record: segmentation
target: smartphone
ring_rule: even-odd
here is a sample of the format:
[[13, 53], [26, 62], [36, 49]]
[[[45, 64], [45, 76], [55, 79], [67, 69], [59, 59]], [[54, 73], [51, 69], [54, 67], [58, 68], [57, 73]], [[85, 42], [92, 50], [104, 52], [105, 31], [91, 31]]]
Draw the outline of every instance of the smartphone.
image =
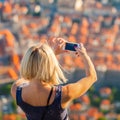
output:
[[66, 42], [65, 46], [65, 50], [76, 51], [75, 48], [76, 47], [80, 47], [80, 44], [76, 43], [68, 42]]

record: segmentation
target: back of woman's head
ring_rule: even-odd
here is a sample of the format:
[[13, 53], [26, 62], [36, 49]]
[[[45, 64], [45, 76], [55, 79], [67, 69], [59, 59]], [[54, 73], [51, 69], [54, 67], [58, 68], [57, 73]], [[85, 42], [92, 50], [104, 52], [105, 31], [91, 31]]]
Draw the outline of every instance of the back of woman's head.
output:
[[53, 51], [47, 44], [41, 43], [41, 44], [33, 46], [28, 49], [26, 53], [23, 57], [21, 64], [21, 68], [20, 71], [21, 77], [23, 77], [25, 79], [30, 81], [35, 79], [40, 81], [41, 82], [45, 82], [53, 84], [58, 84], [62, 82], [66, 82], [66, 78], [65, 78], [63, 73], [57, 60], [55, 55]]

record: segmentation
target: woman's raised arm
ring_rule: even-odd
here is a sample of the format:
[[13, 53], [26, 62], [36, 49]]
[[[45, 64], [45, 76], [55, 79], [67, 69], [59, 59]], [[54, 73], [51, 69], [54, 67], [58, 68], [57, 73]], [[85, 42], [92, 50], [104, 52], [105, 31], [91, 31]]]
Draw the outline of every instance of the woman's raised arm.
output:
[[62, 92], [63, 92], [62, 96], [62, 100], [63, 106], [63, 108], [65, 104], [65, 107], [67, 103], [74, 99], [79, 97], [85, 93], [93, 84], [97, 79], [97, 77], [95, 69], [93, 64], [91, 60], [86, 51], [85, 46], [84, 48], [83, 44], [80, 44], [80, 48], [76, 48], [76, 53], [75, 53], [77, 57], [81, 57], [84, 63], [86, 75], [85, 77], [81, 79], [74, 83], [68, 84], [64, 86], [63, 87]]

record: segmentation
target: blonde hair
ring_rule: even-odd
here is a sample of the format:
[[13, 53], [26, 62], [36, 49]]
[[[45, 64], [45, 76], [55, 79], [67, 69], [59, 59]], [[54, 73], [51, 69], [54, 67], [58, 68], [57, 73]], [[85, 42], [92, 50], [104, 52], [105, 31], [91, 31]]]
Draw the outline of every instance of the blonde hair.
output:
[[53, 51], [49, 46], [50, 45], [44, 44], [46, 43], [41, 43], [41, 44], [33, 46], [28, 49], [26, 53], [23, 57], [21, 64], [20, 73], [22, 78], [23, 77], [25, 79], [30, 80], [35, 79], [40, 81], [41, 82], [45, 82], [53, 84], [59, 84], [67, 81], [66, 80], [66, 79], [64, 75], [62, 69], [61, 71], [61, 67]]

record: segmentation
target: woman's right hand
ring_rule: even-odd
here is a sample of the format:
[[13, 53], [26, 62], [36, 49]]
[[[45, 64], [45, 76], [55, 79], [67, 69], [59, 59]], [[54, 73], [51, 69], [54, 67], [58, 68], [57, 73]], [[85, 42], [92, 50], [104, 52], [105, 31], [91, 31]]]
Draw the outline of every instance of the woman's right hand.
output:
[[76, 54], [77, 57], [81, 56], [79, 57], [81, 57], [85, 55], [87, 55], [87, 53], [86, 49], [82, 43], [80, 43], [80, 46], [75, 48], [76, 50], [75, 54]]

